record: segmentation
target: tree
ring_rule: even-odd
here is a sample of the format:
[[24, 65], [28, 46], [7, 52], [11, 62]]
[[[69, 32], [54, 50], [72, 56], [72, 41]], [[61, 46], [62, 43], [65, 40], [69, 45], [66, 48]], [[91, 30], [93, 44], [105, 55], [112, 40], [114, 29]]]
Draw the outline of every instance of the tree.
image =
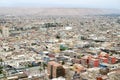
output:
[[64, 59], [62, 62], [62, 65], [66, 64], [65, 63]]
[[2, 33], [2, 30], [0, 28], [0, 33]]
[[2, 58], [0, 58], [0, 62], [1, 66], [3, 61]]
[[60, 35], [57, 35], [56, 38], [59, 39], [60, 39]]
[[81, 40], [85, 40], [87, 39], [83, 36], [81, 36]]
[[3, 68], [4, 67], [0, 66], [0, 74], [4, 73], [3, 72]]
[[60, 45], [60, 51], [63, 51], [68, 49], [68, 47], [64, 45]]
[[43, 63], [43, 67], [44, 71], [47, 66], [47, 64], [45, 63]]

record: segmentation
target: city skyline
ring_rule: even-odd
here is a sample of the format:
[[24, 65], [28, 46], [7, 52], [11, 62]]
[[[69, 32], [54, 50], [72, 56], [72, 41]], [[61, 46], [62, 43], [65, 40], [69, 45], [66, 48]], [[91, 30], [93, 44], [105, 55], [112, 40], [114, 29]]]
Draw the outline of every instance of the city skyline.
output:
[[120, 4], [119, 6], [120, 1], [118, 0], [83, 0], [85, 1], [81, 0], [69, 0], [71, 1], [67, 0], [43, 0], [45, 1], [41, 0], [18, 0], [20, 1], [14, 0], [1, 0], [0, 3], [0, 7], [47, 7], [60, 8], [58, 7], [63, 8], [95, 8], [110, 9], [120, 9]]

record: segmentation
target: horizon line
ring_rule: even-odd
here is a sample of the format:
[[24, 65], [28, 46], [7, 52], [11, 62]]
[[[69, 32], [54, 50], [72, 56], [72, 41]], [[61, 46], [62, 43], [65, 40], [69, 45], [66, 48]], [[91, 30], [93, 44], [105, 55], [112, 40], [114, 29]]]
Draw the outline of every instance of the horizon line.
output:
[[84, 7], [46, 7], [48, 6], [44, 7], [40, 7], [38, 6], [30, 7], [31, 6], [28, 7], [24, 6], [26, 7], [22, 6], [22, 7], [21, 6], [13, 7], [14, 6], [9, 7], [3, 6], [5, 7], [1, 6], [0, 7], [1, 8], [38, 8], [49, 9], [49, 8], [52, 9], [102, 9], [106, 10], [104, 9], [109, 10], [120, 10], [120, 9], [116, 8], [96, 8]]

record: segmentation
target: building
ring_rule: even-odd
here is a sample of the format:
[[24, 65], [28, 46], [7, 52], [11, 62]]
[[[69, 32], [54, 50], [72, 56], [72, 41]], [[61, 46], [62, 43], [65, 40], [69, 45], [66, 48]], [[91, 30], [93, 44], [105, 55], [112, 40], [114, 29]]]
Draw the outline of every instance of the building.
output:
[[48, 69], [47, 67], [48, 74], [50, 79], [55, 78], [62, 77], [60, 76], [64, 77], [65, 75], [65, 70], [62, 65], [54, 61], [50, 61], [52, 62], [48, 62]]
[[3, 27], [2, 28], [2, 33], [3, 37], [6, 37], [4, 38], [9, 37], [9, 28], [5, 26]]

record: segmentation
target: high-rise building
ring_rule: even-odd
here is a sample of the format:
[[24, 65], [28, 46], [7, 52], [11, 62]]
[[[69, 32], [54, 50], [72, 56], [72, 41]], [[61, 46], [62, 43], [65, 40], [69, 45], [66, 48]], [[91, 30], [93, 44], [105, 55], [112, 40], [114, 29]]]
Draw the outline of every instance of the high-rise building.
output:
[[65, 75], [65, 70], [62, 65], [56, 62], [52, 61], [48, 63], [48, 68], [47, 68], [50, 79], [60, 77], [60, 76], [64, 77]]

